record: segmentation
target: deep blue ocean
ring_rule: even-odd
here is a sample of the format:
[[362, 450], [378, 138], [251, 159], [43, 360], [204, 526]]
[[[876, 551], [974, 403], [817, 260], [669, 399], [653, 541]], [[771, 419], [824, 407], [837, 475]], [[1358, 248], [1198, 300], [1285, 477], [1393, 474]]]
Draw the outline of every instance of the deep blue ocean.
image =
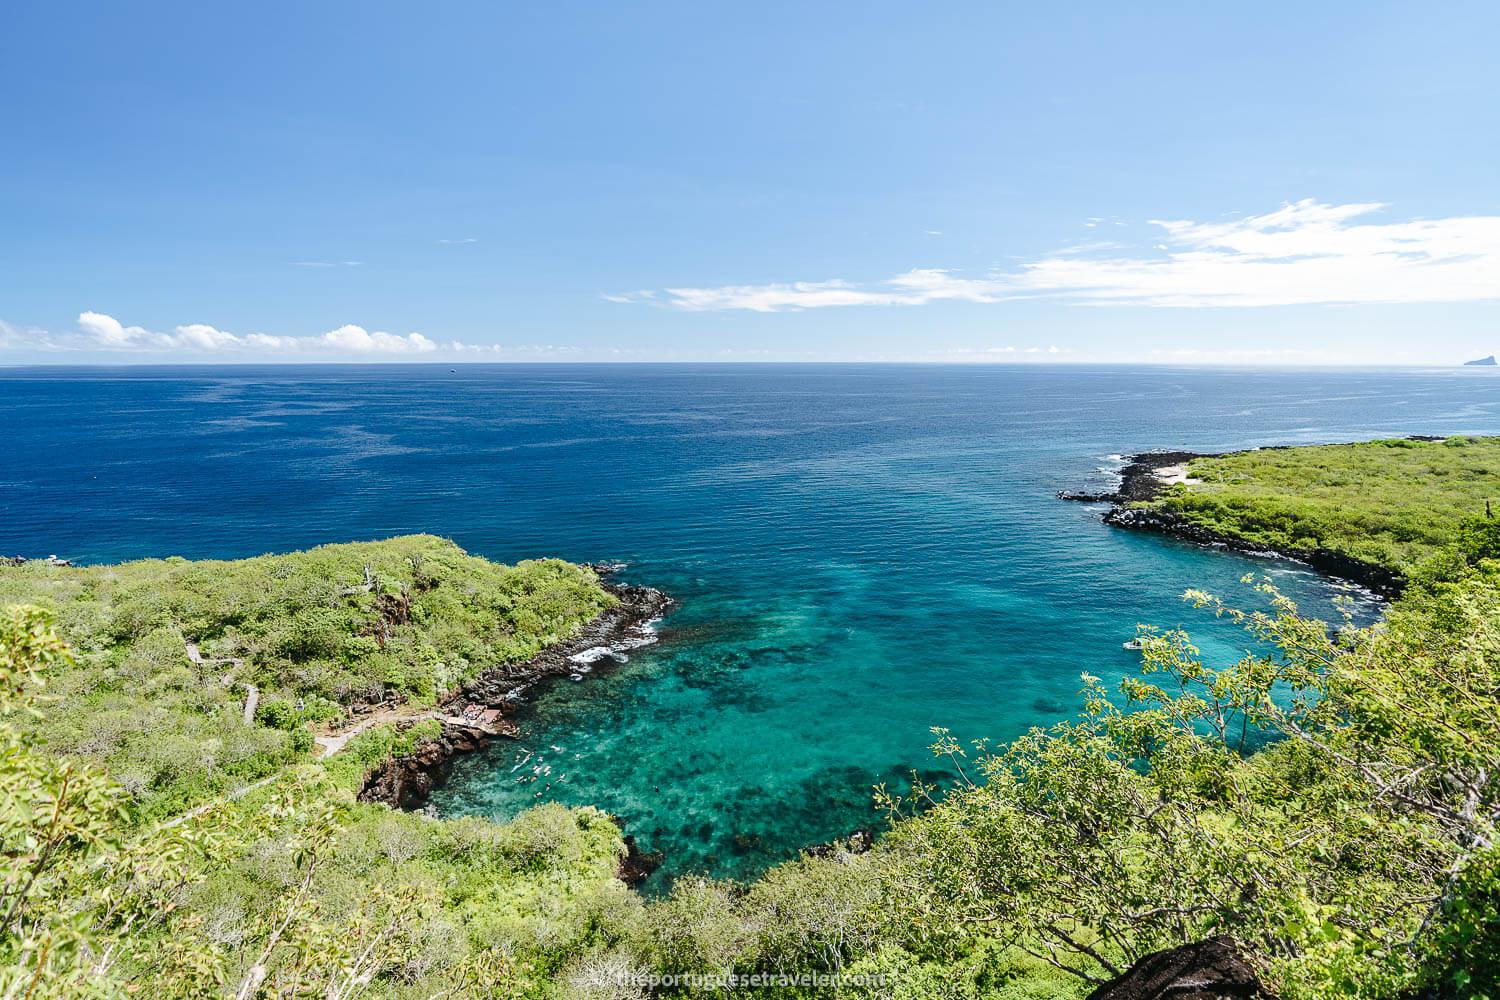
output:
[[1000, 741], [1074, 713], [1081, 672], [1117, 678], [1135, 662], [1121, 647], [1140, 623], [1189, 627], [1210, 659], [1227, 662], [1244, 651], [1245, 637], [1180, 602], [1189, 586], [1251, 603], [1242, 574], [1267, 572], [1311, 613], [1328, 618], [1344, 588], [1284, 561], [1253, 559], [1106, 528], [1098, 508], [1055, 500], [1055, 490], [1110, 486], [1121, 456], [1150, 449], [1216, 450], [1413, 434], [1500, 433], [1500, 375], [1482, 371], [1273, 371], [1104, 367], [724, 366], [395, 366], [0, 369], [0, 554], [57, 555], [93, 563], [149, 556], [231, 557], [420, 531], [438, 533], [497, 561], [546, 555], [628, 563], [622, 578], [665, 588], [681, 602], [654, 647], [636, 651], [622, 668], [546, 688], [526, 711], [526, 737], [463, 760], [433, 803], [441, 813], [507, 816], [546, 798], [597, 805], [624, 818], [644, 847], [667, 853], [666, 877], [691, 870], [744, 878], [805, 846], [875, 822], [870, 786], [931, 767], [929, 726]]

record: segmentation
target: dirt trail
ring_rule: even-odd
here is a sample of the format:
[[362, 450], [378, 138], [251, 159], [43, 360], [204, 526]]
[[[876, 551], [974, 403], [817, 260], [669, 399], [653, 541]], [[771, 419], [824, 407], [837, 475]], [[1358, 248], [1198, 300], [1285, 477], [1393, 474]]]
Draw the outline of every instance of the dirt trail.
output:
[[[315, 737], [315, 743], [323, 749], [316, 759], [324, 760], [343, 750], [353, 738], [376, 727], [389, 723], [411, 723], [435, 719], [445, 724], [469, 730], [489, 736], [505, 736], [507, 731], [495, 727], [438, 711], [411, 706], [399, 706], [379, 710], [362, 719], [349, 729], [338, 733]], [[270, 784], [282, 776], [287, 768], [283, 767], [274, 773], [218, 798], [199, 805], [161, 824], [156, 829], [161, 830], [174, 828], [202, 814], [217, 804], [237, 800], [254, 791]]]
[[431, 719], [450, 721], [460, 725], [470, 725], [466, 720], [450, 716], [438, 711], [418, 709], [410, 706], [399, 706], [390, 708], [383, 708], [362, 719], [358, 723], [346, 730], [316, 737], [314, 742], [324, 749], [318, 759], [325, 759], [342, 750], [351, 739], [375, 727], [386, 723], [423, 721]]

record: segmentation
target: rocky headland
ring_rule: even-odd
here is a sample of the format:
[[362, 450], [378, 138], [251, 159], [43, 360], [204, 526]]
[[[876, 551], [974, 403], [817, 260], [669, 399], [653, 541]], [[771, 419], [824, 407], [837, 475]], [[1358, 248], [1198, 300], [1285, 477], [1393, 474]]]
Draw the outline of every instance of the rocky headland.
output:
[[1057, 496], [1062, 499], [1084, 502], [1105, 502], [1121, 505], [1129, 503], [1146, 502], [1156, 499], [1188, 462], [1200, 458], [1222, 457], [1223, 453], [1200, 453], [1181, 451], [1143, 453], [1127, 457], [1126, 464], [1119, 470], [1120, 484], [1116, 491], [1105, 493], [1059, 491]]
[[[1057, 496], [1064, 500], [1111, 503], [1112, 507], [1103, 517], [1103, 522], [1114, 527], [1169, 536], [1205, 546], [1232, 550], [1254, 555], [1275, 556], [1299, 562], [1328, 575], [1352, 582], [1388, 599], [1400, 595], [1406, 581], [1392, 570], [1324, 548], [1276, 548], [1192, 524], [1176, 513], [1151, 506], [1137, 506], [1155, 501], [1173, 482], [1194, 482], [1185, 475], [1186, 464], [1194, 459], [1223, 457], [1237, 452], [1205, 453], [1175, 451], [1144, 453], [1128, 457], [1120, 472], [1121, 482], [1117, 491], [1105, 493], [1058, 491]], [[1413, 440], [1431, 440], [1424, 436]]]
[[[580, 680], [604, 667], [621, 662], [628, 651], [657, 641], [650, 625], [665, 614], [673, 600], [656, 588], [603, 582], [602, 587], [619, 599], [619, 604], [600, 613], [576, 635], [522, 662], [497, 665], [485, 671], [473, 682], [446, 695], [439, 704], [451, 710], [450, 719], [467, 705], [502, 714], [498, 721], [470, 726], [445, 720], [440, 734], [425, 741], [411, 752], [384, 762], [367, 774], [358, 799], [408, 810], [422, 808], [432, 791], [444, 781], [453, 758], [484, 747], [492, 735], [517, 736], [520, 730], [508, 719], [522, 706], [526, 694], [539, 683], [562, 677]], [[618, 568], [610, 566], [589, 566], [602, 574]]]

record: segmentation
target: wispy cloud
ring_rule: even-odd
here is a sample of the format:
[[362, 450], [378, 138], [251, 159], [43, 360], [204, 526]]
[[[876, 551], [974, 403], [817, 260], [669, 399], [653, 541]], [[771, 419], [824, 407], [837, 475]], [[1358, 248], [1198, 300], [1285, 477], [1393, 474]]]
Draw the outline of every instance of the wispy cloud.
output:
[[1196, 361], [1233, 361], [1286, 359], [1317, 360], [1338, 356], [1326, 350], [1287, 348], [1179, 348], [1175, 349], [1154, 349], [1149, 352], [1152, 357], [1157, 358]]
[[363, 261], [346, 260], [344, 261], [297, 261], [293, 262], [294, 266], [314, 268], [331, 268], [340, 266], [349, 267], [357, 267], [362, 265]]
[[20, 329], [0, 319], [0, 349], [39, 348], [45, 350], [54, 350], [57, 346], [55, 340], [47, 331], [35, 328]]
[[477, 238], [469, 237], [468, 238], [450, 239], [440, 239], [436, 242], [440, 244], [458, 245], [456, 244], [472, 244], [478, 242]]
[[[667, 288], [662, 304], [689, 311], [707, 311], [737, 309], [769, 312], [852, 305], [918, 305], [938, 300], [955, 299], [979, 302], [998, 301], [1004, 293], [1003, 282], [990, 278], [979, 279], [963, 278], [941, 269], [917, 269], [894, 277], [874, 287], [861, 287], [843, 280], [726, 286], [714, 288]], [[605, 298], [618, 302], [654, 301], [656, 297], [651, 292], [634, 292]]]
[[508, 358], [567, 358], [578, 357], [585, 353], [582, 348], [570, 345], [534, 344], [510, 345], [478, 345], [451, 341], [441, 345], [441, 349], [460, 355], [481, 355], [500, 356]]
[[667, 288], [661, 298], [642, 291], [605, 297], [616, 302], [650, 302], [687, 311], [744, 310], [771, 312], [858, 305], [918, 305], [947, 300], [992, 303], [1010, 299], [1044, 297], [1085, 303], [1161, 307], [1243, 307], [1322, 304], [1452, 302], [1500, 299], [1500, 216], [1474, 216], [1394, 222], [1356, 222], [1388, 207], [1377, 202], [1331, 206], [1307, 199], [1262, 215], [1215, 223], [1151, 220], [1161, 234], [1149, 246], [1132, 248], [1113, 242], [1095, 242], [1068, 248], [1007, 270], [994, 270], [973, 278], [938, 268], [917, 268], [878, 282], [859, 284], [841, 279], [765, 284]]

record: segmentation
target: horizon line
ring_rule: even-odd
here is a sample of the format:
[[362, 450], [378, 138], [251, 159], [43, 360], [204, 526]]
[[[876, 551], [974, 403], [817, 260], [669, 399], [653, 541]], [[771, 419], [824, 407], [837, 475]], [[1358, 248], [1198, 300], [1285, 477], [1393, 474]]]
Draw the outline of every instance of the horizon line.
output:
[[1070, 360], [1050, 358], [1045, 360], [826, 359], [517, 359], [490, 361], [435, 361], [384, 358], [363, 360], [320, 361], [182, 360], [174, 361], [0, 362], [0, 370], [48, 368], [272, 368], [396, 367], [450, 368], [567, 366], [571, 367], [602, 366], [621, 367], [655, 365], [696, 366], [877, 366], [989, 368], [1092, 367], [1233, 368], [1255, 369], [1314, 368], [1334, 369], [1387, 368], [1422, 370], [1500, 370], [1500, 366], [1472, 364], [1468, 362], [1412, 362], [1378, 361], [1348, 362], [1305, 360], [1294, 361], [1170, 360]]

